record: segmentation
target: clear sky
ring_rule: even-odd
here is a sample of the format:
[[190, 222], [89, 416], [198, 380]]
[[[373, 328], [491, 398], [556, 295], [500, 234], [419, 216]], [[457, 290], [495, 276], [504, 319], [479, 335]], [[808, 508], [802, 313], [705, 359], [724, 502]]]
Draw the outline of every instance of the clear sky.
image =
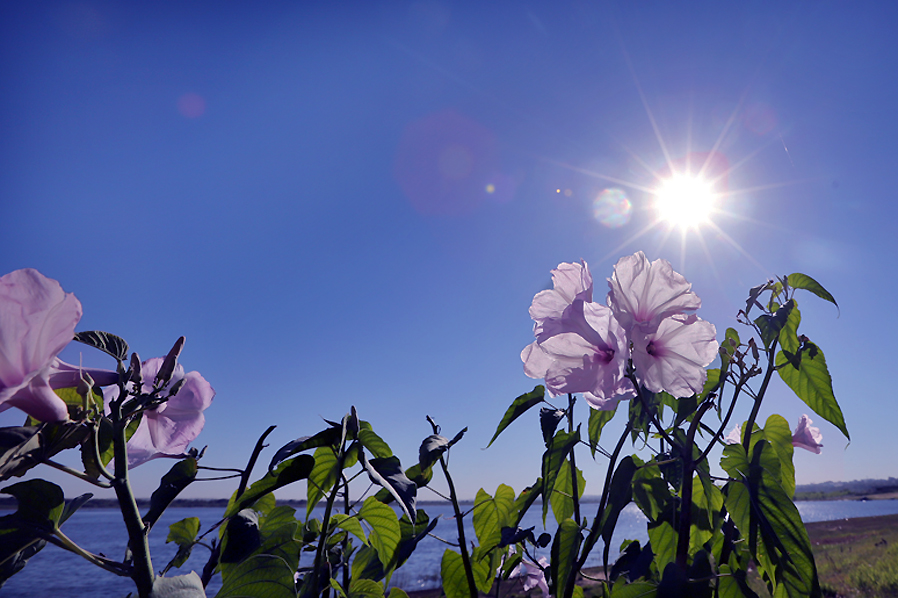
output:
[[[197, 446], [209, 445], [205, 465], [242, 467], [259, 434], [273, 423], [272, 448], [317, 431], [355, 406], [409, 466], [433, 416], [448, 437], [467, 425], [470, 431], [452, 451], [451, 468], [463, 496], [505, 481], [519, 491], [537, 478], [542, 447], [535, 413], [518, 422], [483, 452], [510, 400], [539, 383], [524, 376], [519, 351], [533, 339], [528, 307], [558, 262], [588, 260], [600, 302], [616, 259], [639, 250], [674, 263], [704, 302], [699, 315], [726, 330], [750, 288], [774, 275], [801, 271], [818, 279], [838, 299], [841, 311], [809, 295], [799, 296], [804, 332], [824, 350], [852, 439], [850, 446], [834, 427], [812, 415], [825, 436], [823, 454], [795, 452], [798, 483], [893, 476], [895, 402], [892, 378], [895, 282], [898, 91], [896, 80], [898, 8], [882, 2], [418, 2], [118, 3], [86, 2], [0, 3], [0, 273], [33, 266], [78, 296], [85, 311], [77, 330], [101, 329], [122, 335], [144, 359], [165, 354], [180, 334], [188, 337], [181, 363], [203, 374], [218, 391]], [[657, 224], [651, 191], [669, 162], [703, 164], [708, 156], [721, 196], [712, 223], [684, 235]], [[779, 411], [794, 425], [808, 409], [777, 380], [761, 416]], [[170, 464], [159, 460], [135, 470], [137, 493], [147, 496]], [[629, 201], [632, 209], [604, 222], [594, 212], [598, 197]], [[195, 484], [187, 496], [227, 496], [234, 483]], [[600, 493], [600, 465], [588, 468], [587, 493]], [[0, 414], [0, 425], [19, 425], [20, 413]], [[91, 490], [72, 479], [67, 494]], [[85, 363], [112, 365], [85, 351]], [[621, 414], [608, 428], [615, 436], [623, 424]]]

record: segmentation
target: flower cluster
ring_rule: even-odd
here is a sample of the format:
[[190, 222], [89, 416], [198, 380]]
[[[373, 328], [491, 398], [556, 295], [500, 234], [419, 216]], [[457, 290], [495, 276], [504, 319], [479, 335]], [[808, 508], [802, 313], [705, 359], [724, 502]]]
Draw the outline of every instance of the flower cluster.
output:
[[[93, 384], [103, 387], [107, 406], [110, 399], [118, 395], [119, 374], [114, 371], [77, 367], [63, 362], [56, 357], [74, 337], [74, 330], [82, 315], [82, 304], [73, 294], [64, 292], [60, 284], [33, 269], [20, 269], [0, 277], [0, 412], [15, 407], [42, 422], [69, 420], [67, 404], [53, 390], [74, 387], [88, 378]], [[159, 456], [179, 456], [198, 435], [204, 426], [203, 410], [210, 405], [215, 391], [198, 372], [184, 373], [182, 366], [177, 365], [171, 377], [172, 388], [180, 380], [184, 380], [177, 393], [159, 406], [144, 413], [138, 429], [128, 442], [129, 465], [134, 466]], [[142, 363], [142, 372], [152, 382], [164, 359], [158, 358]], [[144, 392], [152, 390], [145, 385]]]
[[536, 340], [525, 348], [521, 355], [526, 376], [544, 379], [550, 396], [580, 392], [593, 408], [613, 410], [620, 401], [637, 395], [629, 374], [631, 365], [639, 384], [651, 392], [665, 391], [678, 398], [700, 392], [706, 379], [705, 369], [718, 354], [715, 326], [695, 316], [692, 312], [700, 307], [701, 301], [691, 290], [691, 284], [665, 260], [650, 262], [642, 252], [619, 259], [610, 278], [606, 306], [593, 301], [593, 282], [586, 263], [562, 263], [552, 273], [554, 289], [539, 292], [534, 298], [530, 309]]

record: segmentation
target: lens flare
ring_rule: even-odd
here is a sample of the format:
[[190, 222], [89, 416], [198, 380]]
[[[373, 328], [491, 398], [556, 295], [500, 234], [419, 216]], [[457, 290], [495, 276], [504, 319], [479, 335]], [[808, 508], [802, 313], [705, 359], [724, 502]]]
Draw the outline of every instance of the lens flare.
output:
[[609, 188], [604, 190], [597, 196], [593, 202], [593, 212], [594, 216], [600, 223], [609, 228], [619, 228], [625, 225], [630, 221], [632, 210], [632, 205], [625, 192], [618, 188]]

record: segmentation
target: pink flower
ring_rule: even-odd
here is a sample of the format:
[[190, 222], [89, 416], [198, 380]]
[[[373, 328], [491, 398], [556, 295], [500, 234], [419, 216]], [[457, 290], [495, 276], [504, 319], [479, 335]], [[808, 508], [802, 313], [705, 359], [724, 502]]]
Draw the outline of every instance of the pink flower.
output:
[[[0, 277], [0, 412], [15, 406], [40, 421], [57, 421], [69, 419], [66, 403], [54, 393], [52, 389], [76, 386], [82, 370], [60, 361], [56, 356], [74, 338], [74, 329], [82, 314], [81, 304], [73, 294], [65, 293], [57, 281], [50, 279], [33, 269], [20, 269]], [[90, 369], [84, 371], [90, 374], [99, 385], [117, 383], [118, 375], [114, 372]]]
[[522, 559], [520, 564], [511, 572], [511, 577], [515, 577], [524, 576], [523, 585], [524, 593], [536, 587], [539, 587], [542, 592], [543, 598], [548, 598], [549, 594], [548, 585], [543, 570], [549, 566], [548, 560], [544, 557], [539, 557], [538, 564], [524, 559]]
[[716, 357], [718, 350], [715, 325], [698, 318], [694, 315], [669, 317], [661, 320], [653, 333], [634, 332], [630, 335], [633, 345], [633, 361], [638, 379], [651, 392], [665, 391], [677, 398], [686, 397], [701, 391], [707, 376], [705, 369]]
[[701, 300], [691, 290], [691, 284], [680, 274], [674, 271], [670, 263], [662, 258], [650, 263], [642, 251], [633, 255], [621, 258], [614, 267], [612, 278], [608, 280], [610, 290], [607, 297], [607, 301], [621, 325], [630, 333], [638, 328], [646, 333], [653, 332], [664, 318], [695, 310], [701, 306]]
[[575, 300], [565, 311], [563, 317], [552, 322], [556, 333], [526, 347], [521, 355], [524, 365], [525, 374], [533, 378], [544, 378], [551, 397], [567, 393], [590, 393], [586, 399], [596, 406], [612, 409], [618, 401], [635, 395], [631, 385], [624, 375], [629, 353], [625, 333], [615, 319], [610, 309], [599, 304]]
[[[176, 394], [166, 402], [154, 409], [145, 412], [138, 428], [127, 443], [129, 467], [135, 467], [152, 459], [163, 457], [179, 458], [185, 452], [190, 442], [194, 441], [204, 427], [204, 410], [209, 407], [213, 399], [215, 392], [209, 383], [195, 370], [185, 374], [182, 364], [175, 367], [168, 389], [183, 379], [184, 383]], [[154, 380], [165, 358], [153, 358], [142, 363], [141, 370], [144, 382], [142, 390], [146, 393], [151, 392]], [[117, 397], [118, 389], [112, 388], [103, 391], [108, 405], [109, 400]]]
[[551, 271], [554, 289], [541, 291], [534, 297], [529, 311], [531, 318], [535, 321], [534, 334], [538, 337], [542, 336], [547, 322], [551, 322], [561, 318], [565, 310], [576, 300], [592, 302], [593, 282], [585, 261], [581, 260], [581, 264], [569, 263], [560, 263], [556, 269]]
[[792, 443], [794, 447], [798, 447], [819, 454], [821, 453], [822, 443], [822, 435], [819, 429], [811, 426], [812, 421], [807, 414], [803, 414], [792, 437]]

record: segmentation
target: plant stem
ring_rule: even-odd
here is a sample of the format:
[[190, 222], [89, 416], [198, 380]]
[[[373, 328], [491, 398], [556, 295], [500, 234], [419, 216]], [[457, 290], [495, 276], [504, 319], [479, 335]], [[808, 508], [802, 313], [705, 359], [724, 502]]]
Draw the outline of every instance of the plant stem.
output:
[[47, 459], [42, 462], [58, 470], [62, 471], [100, 488], [111, 488], [112, 484], [100, 481], [89, 476], [82, 472], [78, 471], [56, 462], [50, 459]]
[[[327, 500], [324, 514], [322, 518], [321, 529], [312, 574], [312, 579], [313, 583], [311, 595], [317, 595], [319, 592], [319, 576], [327, 543], [328, 526], [336, 497], [340, 487], [340, 480], [343, 476], [338, 476], [338, 479], [334, 481], [334, 486]], [[338, 472], [342, 472], [345, 458], [345, 450], [341, 445], [336, 455], [337, 459], [334, 470]]]
[[148, 544], [147, 529], [141, 518], [129, 480], [127, 449], [125, 436], [128, 420], [122, 418], [122, 410], [120, 401], [111, 402], [113, 427], [114, 466], [115, 476], [111, 483], [116, 493], [129, 538], [129, 548], [132, 554], [132, 568], [131, 577], [137, 586], [139, 598], [148, 598], [152, 590], [155, 577]]
[[688, 556], [690, 539], [693, 489], [693, 478], [696, 462], [693, 455], [694, 440], [701, 418], [714, 403], [706, 400], [699, 408], [694, 416], [687, 434], [687, 442], [680, 452], [683, 462], [683, 475], [677, 549], [676, 558], [677, 567], [685, 572], [688, 564]]
[[459, 548], [465, 572], [471, 598], [478, 598], [478, 592], [474, 578], [471, 562], [467, 549], [464, 531], [463, 518], [459, 506], [455, 487], [443, 455], [440, 455], [440, 463], [448, 484], [450, 492], [450, 499], [454, 510], [459, 540]]
[[[579, 525], [580, 521], [580, 509], [578, 485], [577, 471], [575, 457], [574, 447], [572, 447], [570, 453], [570, 460], [572, 487], [572, 494], [574, 510], [574, 519]], [[569, 433], [573, 435], [574, 429], [573, 409], [575, 401], [573, 394], [568, 393], [569, 403], [567, 413]]]
[[743, 431], [743, 445], [746, 455], [749, 455], [750, 444], [753, 428], [756, 419], [765, 394], [775, 368], [775, 352], [777, 344], [777, 339], [774, 339], [769, 349], [767, 349], [768, 359], [767, 371], [758, 392], [751, 412], [746, 424], [746, 430]]
[[[613, 474], [617, 459], [632, 428], [632, 422], [628, 422], [610, 458], [602, 494], [597, 512], [588, 536], [582, 546], [580, 556], [572, 572], [578, 572], [582, 569], [589, 554], [599, 538], [601, 531], [602, 517], [608, 498]], [[573, 594], [577, 574], [572, 574], [569, 578], [564, 593], [565, 598], [570, 598]], [[603, 564], [607, 577], [607, 558]]]
[[48, 541], [74, 553], [103, 569], [120, 576], [127, 577], [131, 574], [127, 567], [121, 563], [116, 562], [93, 554], [83, 549], [65, 535], [61, 530], [57, 529], [54, 533], [53, 537], [48, 538]]

